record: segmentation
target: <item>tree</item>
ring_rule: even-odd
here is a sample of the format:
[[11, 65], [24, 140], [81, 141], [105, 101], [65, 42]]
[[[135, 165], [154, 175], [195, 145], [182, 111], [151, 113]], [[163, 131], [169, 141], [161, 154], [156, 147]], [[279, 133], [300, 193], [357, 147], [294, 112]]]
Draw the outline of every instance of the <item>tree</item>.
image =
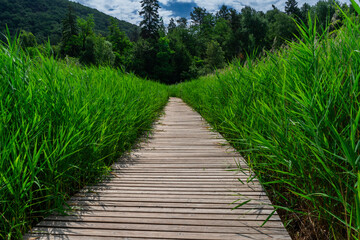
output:
[[326, 1], [319, 1], [315, 6], [315, 12], [318, 22], [318, 30], [321, 31], [327, 27], [330, 22], [332, 18], [332, 17], [335, 13], [335, 7], [332, 1], [330, 0]]
[[125, 34], [125, 33], [120, 30], [118, 23], [115, 18], [111, 18], [110, 21], [109, 31], [110, 33], [108, 37], [107, 38], [112, 45], [112, 48], [114, 52], [115, 56], [115, 66], [127, 65], [129, 64], [129, 60], [128, 56], [130, 55], [130, 51], [132, 47], [132, 44], [128, 38]]
[[183, 17], [177, 20], [178, 26], [180, 28], [186, 28], [187, 26], [187, 19]]
[[297, 33], [297, 29], [296, 25], [293, 20], [290, 16], [280, 11], [275, 11], [275, 14], [273, 15], [273, 19], [269, 24], [269, 32], [268, 37], [270, 38], [269, 41], [272, 41], [272, 47], [276, 47], [275, 48], [279, 47], [283, 44], [284, 44], [286, 40], [290, 40], [294, 38], [294, 34]]
[[229, 24], [228, 21], [222, 18], [220, 18], [216, 23], [215, 27], [214, 28], [214, 37], [213, 37], [220, 45], [225, 51], [225, 55], [226, 59], [230, 60], [234, 51], [229, 47], [231, 36], [233, 33]]
[[223, 67], [225, 62], [224, 53], [219, 43], [215, 41], [210, 41], [212, 42], [208, 43], [206, 53], [206, 58], [205, 60], [208, 67], [208, 68], [212, 69], [213, 68], [219, 68]]
[[149, 41], [143, 40], [145, 39], [140, 39], [134, 46], [133, 50], [132, 51], [131, 67], [135, 72], [137, 74], [143, 77], [151, 77], [153, 74], [155, 63], [154, 59], [156, 59], [156, 54], [157, 52], [155, 48], [154, 49], [154, 44], [150, 44]]
[[112, 44], [103, 37], [100, 35], [95, 38], [95, 50], [96, 64], [99, 65], [113, 65], [115, 60], [115, 56], [112, 50]]
[[205, 8], [195, 7], [193, 11], [190, 14], [192, 22], [195, 26], [197, 26], [202, 25], [205, 17], [206, 17], [207, 13]]
[[86, 36], [83, 46], [83, 50], [79, 59], [82, 64], [89, 65], [95, 65], [97, 64], [97, 60], [95, 52], [95, 44], [96, 44], [95, 40], [95, 36], [87, 37]]
[[300, 17], [301, 13], [300, 15], [300, 10], [297, 5], [298, 5], [298, 4], [296, 0], [287, 0], [285, 4], [285, 10], [286, 14], [295, 16]]
[[89, 14], [86, 19], [80, 18], [77, 19], [77, 24], [80, 31], [79, 36], [82, 43], [82, 47], [84, 50], [86, 38], [94, 34], [94, 30], [93, 30], [95, 25], [94, 20], [94, 18], [92, 14]]
[[159, 37], [164, 37], [166, 34], [166, 28], [162, 17], [160, 17], [159, 25], [158, 27], [158, 31]]
[[230, 18], [230, 12], [231, 8], [230, 10], [226, 5], [222, 5], [220, 9], [216, 14], [216, 18], [218, 19], [223, 18], [221, 19], [229, 20]]
[[172, 60], [172, 56], [175, 52], [170, 49], [169, 43], [169, 39], [165, 37], [161, 37], [158, 41], [158, 50], [156, 54], [156, 64], [154, 70], [155, 78], [160, 80], [162, 82], [167, 83], [171, 83], [174, 70], [174, 68], [171, 61]]
[[173, 31], [176, 27], [175, 20], [172, 18], [171, 17], [168, 27], [168, 32], [169, 32]]
[[61, 51], [64, 55], [68, 55], [74, 57], [74, 56], [78, 56], [80, 48], [81, 43], [79, 42], [78, 33], [78, 29], [76, 17], [73, 12], [72, 7], [69, 5], [67, 14], [63, 20], [62, 25], [62, 36], [61, 47]]
[[135, 42], [137, 42], [138, 41], [140, 36], [139, 29], [137, 28], [132, 28], [134, 29], [130, 32], [129, 37], [130, 41]]
[[35, 47], [37, 45], [37, 41], [35, 36], [30, 32], [24, 31], [26, 30], [21, 30], [20, 36], [20, 43], [22, 48]]
[[159, 36], [158, 32], [159, 28], [160, 21], [158, 11], [159, 7], [160, 9], [158, 0], [142, 0], [141, 3], [142, 11], [139, 12], [140, 16], [143, 16], [144, 19], [140, 22], [141, 32], [140, 34], [142, 38], [147, 39], [151, 38], [156, 40]]
[[311, 9], [311, 7], [308, 3], [304, 3], [300, 10], [300, 12], [301, 18], [304, 23], [307, 23], [308, 19], [308, 14]]
[[243, 49], [248, 53], [257, 49], [255, 48], [262, 49], [265, 44], [265, 39], [268, 29], [268, 25], [266, 19], [260, 16], [259, 12], [250, 7], [246, 7], [241, 10], [242, 20], [242, 31]]

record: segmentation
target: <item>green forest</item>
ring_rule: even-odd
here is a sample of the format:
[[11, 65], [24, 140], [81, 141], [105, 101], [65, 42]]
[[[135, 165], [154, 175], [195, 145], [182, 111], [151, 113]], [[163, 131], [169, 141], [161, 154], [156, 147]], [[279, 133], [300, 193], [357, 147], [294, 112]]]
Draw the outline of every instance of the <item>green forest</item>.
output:
[[[51, 39], [61, 39], [58, 41], [50, 42], [53, 46], [54, 54], [60, 58], [65, 58], [85, 66], [92, 65], [106, 65], [121, 68], [128, 72], [133, 72], [139, 76], [169, 84], [177, 83], [207, 74], [224, 67], [234, 60], [244, 61], [248, 56], [253, 57], [263, 55], [268, 51], [273, 51], [299, 36], [295, 21], [307, 23], [309, 15], [312, 20], [317, 19], [317, 31], [323, 31], [329, 23], [334, 28], [341, 24], [342, 16], [332, 0], [320, 1], [314, 6], [306, 4], [300, 7], [295, 0], [288, 0], [284, 12], [274, 6], [272, 10], [265, 12], [257, 11], [249, 7], [244, 7], [241, 11], [237, 11], [224, 5], [214, 14], [207, 12], [205, 8], [195, 7], [190, 14], [191, 19], [181, 18], [176, 20], [172, 19], [166, 25], [158, 14], [159, 6], [158, 1], [142, 1], [143, 11], [138, 12], [144, 18], [140, 25], [140, 30], [135, 27], [124, 29], [124, 25], [114, 18], [95, 15], [92, 11], [87, 15], [74, 8], [79, 5], [69, 5], [67, 9], [62, 8], [50, 22], [56, 22], [57, 27], [51, 27], [45, 17], [53, 12], [43, 12], [43, 19], [39, 17], [39, 22], [45, 23], [57, 32], [39, 31], [35, 29], [36, 33], [31, 32], [32, 21], [22, 21], [23, 25], [16, 23], [16, 17], [7, 25], [12, 33], [14, 25], [21, 29], [20, 35], [23, 47], [31, 49], [42, 43], [46, 33], [50, 35]], [[340, 10], [351, 13], [355, 13], [353, 7], [343, 4]], [[5, 12], [0, 14], [0, 18], [10, 17]], [[28, 16], [27, 14], [17, 12], [17, 16]], [[51, 37], [54, 33], [61, 38]]]
[[150, 129], [153, 122], [161, 113], [170, 96], [180, 97], [197, 111], [243, 156], [262, 184], [289, 233], [293, 239], [360, 239], [360, 62], [360, 6], [353, 0], [350, 5], [332, 1], [320, 1], [313, 6], [306, 4], [299, 6], [296, 0], [287, 0], [284, 11], [274, 7], [265, 13], [246, 6], [240, 11], [223, 6], [214, 14], [196, 6], [190, 14], [190, 20], [183, 18], [164, 23], [159, 15], [159, 2], [155, 0], [141, 0], [142, 8], [139, 14], [144, 18], [139, 27], [131, 27], [127, 30], [114, 18], [107, 17], [100, 21], [94, 12], [79, 12], [74, 4], [66, 4], [56, 22], [58, 27], [33, 29], [28, 25], [16, 25], [25, 12], [17, 18], [6, 18], [19, 10], [7, 8], [0, 14], [1, 24], [8, 23], [0, 47], [0, 239], [19, 239], [44, 217], [55, 212], [62, 212], [70, 196], [87, 185], [98, 182], [104, 174], [109, 173], [111, 164], [132, 147]]

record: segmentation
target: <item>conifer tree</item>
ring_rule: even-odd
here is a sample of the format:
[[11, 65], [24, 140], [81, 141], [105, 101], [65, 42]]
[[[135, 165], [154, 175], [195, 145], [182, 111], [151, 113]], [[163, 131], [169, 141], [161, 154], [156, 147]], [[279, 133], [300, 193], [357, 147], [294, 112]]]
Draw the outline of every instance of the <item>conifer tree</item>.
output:
[[140, 22], [141, 32], [140, 34], [142, 38], [147, 39], [151, 38], [156, 40], [159, 36], [158, 32], [159, 28], [160, 20], [158, 12], [159, 7], [160, 8], [158, 0], [142, 0], [141, 3], [142, 11], [139, 12], [140, 15], [143, 16], [143, 20]]
[[287, 2], [286, 0], [285, 6], [285, 10], [286, 14], [291, 15], [300, 16], [300, 10], [298, 6], [297, 6], [298, 4], [296, 0], [288, 0]]
[[77, 22], [76, 16], [74, 15], [72, 7], [69, 4], [68, 8], [68, 11], [66, 16], [63, 20], [62, 25], [62, 40], [65, 41], [69, 40], [72, 36], [77, 35], [78, 35], [78, 31]]
[[172, 32], [176, 27], [175, 20], [172, 18], [171, 17], [168, 27], [168, 32]]
[[79, 32], [78, 33], [77, 19], [75, 15], [74, 15], [72, 7], [69, 5], [67, 14], [63, 20], [62, 25], [62, 35], [61, 46], [61, 50], [64, 55], [77, 56], [79, 53], [81, 42], [80, 44], [78, 36]]
[[229, 8], [225, 5], [223, 4], [220, 9], [216, 14], [216, 18], [218, 19], [223, 18], [221, 19], [229, 20], [230, 18], [230, 8]]
[[183, 17], [177, 20], [178, 26], [178, 27], [182, 28], [186, 28], [187, 26], [187, 19]]
[[204, 20], [208, 13], [207, 12], [205, 8], [197, 7], [195, 7], [193, 11], [190, 14], [192, 22], [195, 26], [198, 26], [203, 24]]

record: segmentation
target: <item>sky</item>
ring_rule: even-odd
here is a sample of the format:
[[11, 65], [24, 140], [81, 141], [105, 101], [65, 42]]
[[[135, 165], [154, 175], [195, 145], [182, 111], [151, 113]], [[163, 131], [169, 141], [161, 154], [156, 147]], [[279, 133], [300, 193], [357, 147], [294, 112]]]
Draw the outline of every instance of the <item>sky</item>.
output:
[[[190, 13], [194, 7], [203, 7], [209, 12], [215, 13], [219, 9], [221, 5], [225, 4], [226, 6], [231, 7], [239, 11], [245, 6], [249, 6], [259, 11], [265, 11], [272, 9], [272, 5], [275, 5], [280, 10], [284, 11], [285, 4], [286, 0], [210, 0], [159, 0], [160, 4], [159, 14], [163, 19], [165, 24], [167, 25], [171, 18], [177, 19], [181, 17], [190, 18]], [[98, 10], [121, 20], [124, 20], [138, 25], [142, 19], [138, 13], [141, 9], [140, 0], [71, 0], [81, 4]], [[301, 7], [305, 2], [311, 5], [315, 5], [318, 0], [298, 0], [298, 6]], [[347, 2], [346, 0], [340, 2]]]

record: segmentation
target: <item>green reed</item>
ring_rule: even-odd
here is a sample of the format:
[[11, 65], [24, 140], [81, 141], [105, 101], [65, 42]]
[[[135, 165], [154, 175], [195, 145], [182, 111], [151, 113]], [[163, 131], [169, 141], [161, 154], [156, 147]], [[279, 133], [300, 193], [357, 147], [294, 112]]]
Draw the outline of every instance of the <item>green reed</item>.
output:
[[[288, 46], [276, 52], [269, 52], [259, 59], [249, 60], [244, 64], [234, 64], [226, 71], [171, 87], [171, 93], [181, 97], [198, 111], [243, 154], [268, 192], [275, 206], [284, 218], [285, 224], [295, 239], [360, 239], [360, 165], [359, 142], [360, 96], [359, 88], [360, 68], [360, 26], [358, 18], [344, 14], [343, 26], [332, 31], [330, 27], [320, 34], [316, 32], [316, 22], [310, 20], [308, 26], [298, 25], [301, 35], [297, 41], [288, 43]], [[356, 8], [360, 14], [360, 9], [356, 4]]]
[[132, 146], [135, 141], [144, 131], [149, 129], [153, 121], [167, 101], [168, 95], [165, 85], [140, 79], [135, 76], [107, 67], [94, 68], [96, 67], [81, 68], [65, 61], [60, 62], [51, 56], [51, 47], [47, 46], [46, 54], [39, 53], [30, 59], [27, 53], [19, 47], [18, 39], [8, 39], [7, 43], [0, 44], [0, 239], [20, 239], [23, 233], [29, 230], [30, 226], [42, 217], [55, 211], [62, 211], [66, 199], [86, 184], [96, 181], [103, 173], [107, 172], [111, 163]]

